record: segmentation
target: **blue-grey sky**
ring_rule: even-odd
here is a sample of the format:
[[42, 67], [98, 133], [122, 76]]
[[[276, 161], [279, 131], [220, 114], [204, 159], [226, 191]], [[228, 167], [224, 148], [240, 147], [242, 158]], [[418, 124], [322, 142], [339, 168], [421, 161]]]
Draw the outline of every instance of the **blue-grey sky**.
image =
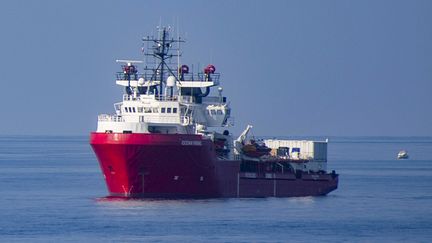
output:
[[119, 68], [114, 59], [123, 58], [141, 58], [141, 37], [153, 33], [161, 18], [164, 25], [175, 25], [178, 18], [181, 33], [186, 39], [183, 59], [185, 63], [203, 66], [211, 62], [222, 75], [221, 82], [232, 106], [236, 124], [232, 132], [239, 133], [247, 123], [254, 124], [254, 135], [359, 135], [363, 136], [378, 135], [398, 136], [403, 135], [432, 135], [432, 1], [363, 0], [355, 1], [285, 1], [77, 1], [18, 1], [0, 2], [0, 72], [2, 114], [0, 122], [0, 134], [13, 134], [84, 135], [95, 129], [98, 113], [113, 113], [113, 104], [121, 99], [122, 89], [115, 85], [114, 74]]

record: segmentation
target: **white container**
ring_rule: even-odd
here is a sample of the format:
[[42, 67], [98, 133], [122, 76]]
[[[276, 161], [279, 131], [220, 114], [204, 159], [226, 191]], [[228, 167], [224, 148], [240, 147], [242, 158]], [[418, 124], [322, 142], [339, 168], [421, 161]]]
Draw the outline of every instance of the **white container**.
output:
[[289, 148], [289, 152], [293, 159], [307, 159], [312, 161], [316, 161], [327, 162], [327, 142], [325, 141], [296, 140], [283, 140], [271, 139], [267, 139], [263, 141], [266, 145], [266, 146], [272, 149], [277, 149], [280, 147], [285, 147]]

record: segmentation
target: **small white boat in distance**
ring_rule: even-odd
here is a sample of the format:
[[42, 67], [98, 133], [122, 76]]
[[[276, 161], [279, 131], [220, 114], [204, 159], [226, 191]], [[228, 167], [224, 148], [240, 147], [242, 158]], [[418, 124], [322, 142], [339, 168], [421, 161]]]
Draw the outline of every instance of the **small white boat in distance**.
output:
[[397, 158], [398, 159], [408, 159], [409, 157], [409, 156], [406, 150], [402, 150], [398, 153]]

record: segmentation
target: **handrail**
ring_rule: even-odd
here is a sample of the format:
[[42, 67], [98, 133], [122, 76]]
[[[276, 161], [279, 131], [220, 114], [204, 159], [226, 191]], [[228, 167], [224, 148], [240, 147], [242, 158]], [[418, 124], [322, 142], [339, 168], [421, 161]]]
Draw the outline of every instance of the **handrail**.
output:
[[[147, 81], [148, 80], [152, 80], [153, 75], [146, 74], [142, 74], [142, 73], [140, 74], [134, 74], [130, 75], [130, 80], [137, 80], [141, 78], [142, 78]], [[116, 80], [128, 80], [128, 75], [122, 72], [117, 72], [116, 75]]]
[[[215, 73], [208, 76], [204, 73], [200, 72], [198, 73], [193, 73], [183, 74], [183, 76], [179, 78], [181, 83], [181, 81], [189, 81], [208, 82], [218, 82], [220, 78], [220, 73]], [[130, 77], [130, 80], [138, 80], [142, 78], [146, 81], [160, 81], [158, 76], [152, 75], [154, 74], [143, 73], [131, 74], [129, 78], [128, 75], [123, 72], [117, 72], [116, 75], [116, 80], [128, 80]]]
[[[165, 95], [153, 95], [150, 97], [154, 97], [155, 100], [160, 101], [178, 101], [184, 103], [194, 103], [195, 101], [195, 97], [191, 96], [183, 96], [175, 95], [171, 96]], [[203, 97], [203, 102], [207, 103], [222, 104], [226, 104], [225, 100], [222, 100], [222, 103], [220, 97], [216, 96], [210, 96], [208, 97]], [[133, 101], [142, 100], [141, 96], [137, 96], [125, 94], [123, 96], [123, 101]]]
[[[154, 122], [161, 123], [178, 124], [179, 122], [183, 122], [184, 118], [184, 115], [179, 121], [179, 116], [156, 116], [158, 117], [150, 116], [140, 116], [144, 118], [140, 118], [140, 122], [145, 122], [150, 123]], [[102, 114], [98, 116], [98, 121], [101, 122], [125, 122], [124, 118], [122, 116], [103, 114]], [[192, 119], [188, 119], [189, 122], [192, 122]], [[188, 125], [189, 124], [185, 124], [181, 123], [184, 125]]]
[[104, 114], [102, 114], [98, 116], [98, 121], [107, 122], [124, 122], [124, 118], [122, 116], [112, 115]]
[[[176, 95], [171, 96], [159, 95], [153, 95], [154, 99], [158, 101], [176, 101], [178, 100], [178, 96]], [[123, 96], [123, 101], [133, 101], [142, 100], [141, 96], [137, 96], [125, 94]]]
[[171, 96], [159, 95], [155, 95], [155, 99], [159, 101], [176, 101], [178, 100], [178, 96], [175, 95]]
[[123, 97], [123, 101], [131, 101], [140, 100], [140, 99], [139, 95], [138, 97], [136, 97], [132, 95], [124, 94]]

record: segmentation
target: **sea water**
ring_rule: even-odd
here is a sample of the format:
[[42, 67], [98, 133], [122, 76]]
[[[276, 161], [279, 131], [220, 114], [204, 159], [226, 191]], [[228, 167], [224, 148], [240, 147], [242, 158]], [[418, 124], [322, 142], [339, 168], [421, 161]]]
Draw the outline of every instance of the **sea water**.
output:
[[[96, 159], [88, 143], [88, 137], [61, 136], [0, 136], [0, 242], [133, 242], [355, 242], [432, 242], [432, 137], [330, 137], [328, 167], [340, 173], [340, 188], [326, 196], [318, 197], [242, 199], [182, 200], [106, 200], [107, 191]], [[408, 150], [410, 156], [409, 160], [396, 160], [397, 152], [403, 149]]]

